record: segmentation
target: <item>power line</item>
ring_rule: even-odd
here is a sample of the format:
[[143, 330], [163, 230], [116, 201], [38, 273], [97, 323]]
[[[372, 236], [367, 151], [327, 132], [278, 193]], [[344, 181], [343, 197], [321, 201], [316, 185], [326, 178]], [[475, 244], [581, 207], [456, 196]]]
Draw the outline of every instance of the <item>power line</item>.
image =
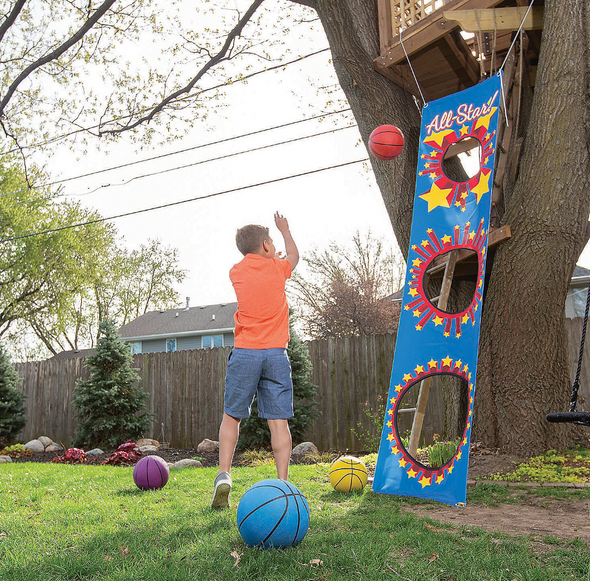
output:
[[[214, 86], [199, 91], [196, 95], [188, 96], [177, 101], [174, 103], [180, 103], [196, 96], [205, 93], [240, 82], [246, 81], [256, 76], [295, 64], [305, 59], [331, 50], [330, 48], [326, 48], [296, 58], [296, 59], [257, 71], [236, 79], [232, 79]], [[25, 149], [31, 149], [48, 145], [80, 133], [92, 131], [100, 128], [101, 124], [88, 127], [82, 128], [59, 135], [44, 142], [27, 145], [9, 150], [1, 155], [9, 155], [15, 153], [20, 153]], [[116, 121], [122, 121], [127, 119], [131, 119], [134, 115], [142, 115], [154, 108], [156, 104], [140, 111], [135, 114], [124, 115], [118, 119], [111, 119], [105, 123], [113, 123]]]
[[[319, 118], [350, 111], [350, 108], [315, 116], [307, 119], [299, 120], [237, 136], [231, 137], [169, 153], [131, 162], [85, 174], [51, 182], [33, 187], [38, 189], [103, 173], [136, 165], [150, 161], [158, 160], [175, 155], [257, 134]], [[287, 140], [220, 156], [137, 176], [118, 184], [104, 184], [82, 194], [63, 194], [57, 195], [53, 199], [61, 197], [77, 197], [91, 194], [101, 189], [109, 187], [126, 185], [136, 180], [198, 165], [270, 148], [320, 136], [355, 127], [356, 124]], [[22, 189], [0, 194], [0, 198], [28, 191], [28, 187]], [[16, 203], [6, 208], [34, 203], [41, 200], [35, 199]]]
[[121, 214], [57, 228], [17, 236], [0, 240], [0, 243], [13, 242], [21, 239], [43, 235], [74, 228], [82, 227], [93, 224], [144, 213], [180, 205], [191, 202], [198, 201], [266, 185], [315, 174], [321, 172], [344, 167], [363, 162], [368, 161], [368, 158], [361, 159], [301, 173], [265, 181], [254, 184], [239, 187], [189, 199], [160, 205], [133, 211]]

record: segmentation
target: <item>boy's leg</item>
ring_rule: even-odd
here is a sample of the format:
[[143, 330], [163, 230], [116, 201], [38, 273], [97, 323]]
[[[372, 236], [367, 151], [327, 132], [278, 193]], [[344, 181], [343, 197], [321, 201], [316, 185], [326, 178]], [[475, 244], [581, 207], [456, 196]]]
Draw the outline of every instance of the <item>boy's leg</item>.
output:
[[292, 447], [292, 441], [287, 419], [281, 419], [277, 420], [267, 419], [271, 435], [271, 442], [277, 470], [277, 475], [279, 479], [288, 480], [288, 471]]
[[219, 432], [219, 472], [225, 472], [229, 473], [231, 469], [231, 465], [239, 435], [239, 426], [241, 420], [224, 413]]
[[214, 484], [214, 491], [211, 503], [211, 508], [224, 508], [229, 507], [230, 503], [229, 499], [232, 483], [230, 473], [232, 461], [239, 434], [239, 429], [240, 419], [224, 414], [219, 432], [219, 472]]

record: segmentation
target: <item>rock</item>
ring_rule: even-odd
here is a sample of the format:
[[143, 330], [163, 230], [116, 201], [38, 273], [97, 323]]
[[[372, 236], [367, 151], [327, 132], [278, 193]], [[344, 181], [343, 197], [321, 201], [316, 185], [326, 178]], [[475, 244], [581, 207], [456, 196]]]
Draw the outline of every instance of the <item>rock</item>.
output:
[[9, 456], [1, 455], [0, 458], [0, 463], [10, 463], [12, 462], [12, 458]]
[[184, 459], [176, 462], [171, 465], [170, 464], [170, 468], [180, 469], [190, 467], [202, 467], [202, 463], [199, 461], [191, 459]]
[[144, 454], [152, 454], [158, 451], [160, 449], [159, 448], [153, 445], [141, 445], [143, 446], [139, 446], [139, 450]]
[[136, 445], [141, 449], [145, 446], [152, 446], [156, 448], [156, 449], [160, 449], [160, 443], [156, 440], [147, 438], [144, 438], [137, 440]]
[[44, 446], [39, 440], [35, 439], [30, 441], [25, 444], [24, 443], [24, 448], [32, 451], [35, 453], [40, 453], [44, 452], [45, 448]]
[[45, 436], [40, 436], [37, 440], [46, 448], [55, 443], [49, 437]]
[[292, 451], [290, 455], [299, 455], [303, 456], [314, 455], [316, 456], [319, 455], [319, 451], [317, 447], [311, 442], [303, 442], [295, 447]]
[[197, 452], [201, 453], [204, 452], [216, 452], [219, 448], [219, 442], [210, 440], [205, 438], [197, 447]]
[[96, 448], [86, 452], [86, 456], [93, 458], [95, 458], [105, 454], [105, 452], [98, 448]]
[[44, 451], [47, 452], [60, 452], [64, 450], [62, 446], [61, 446], [57, 444], [53, 443], [46, 447]]

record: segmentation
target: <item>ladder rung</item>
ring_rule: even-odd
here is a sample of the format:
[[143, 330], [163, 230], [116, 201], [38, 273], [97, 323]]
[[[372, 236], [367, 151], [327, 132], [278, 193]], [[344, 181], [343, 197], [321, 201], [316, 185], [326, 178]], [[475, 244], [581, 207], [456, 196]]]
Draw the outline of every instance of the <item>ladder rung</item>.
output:
[[402, 413], [412, 413], [416, 412], [416, 408], [406, 408], [402, 409], [399, 409], [397, 413], [399, 414]]
[[434, 296], [431, 300], [430, 298], [430, 302], [434, 304], [438, 303], [439, 299], [440, 299], [440, 295], [435, 297]]
[[430, 267], [432, 268], [427, 269], [426, 273], [428, 274], [432, 274], [441, 270], [445, 269], [447, 265], [448, 259], [447, 260], [447, 261], [436, 266]]

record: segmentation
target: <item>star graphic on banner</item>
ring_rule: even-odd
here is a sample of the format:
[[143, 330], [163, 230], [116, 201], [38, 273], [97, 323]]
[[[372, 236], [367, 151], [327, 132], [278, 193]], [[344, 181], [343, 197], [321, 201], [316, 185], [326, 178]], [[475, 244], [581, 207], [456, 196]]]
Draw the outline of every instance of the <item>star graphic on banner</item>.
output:
[[423, 477], [419, 479], [419, 482], [422, 486], [423, 487], [431, 485], [431, 480], [430, 476], [428, 479], [426, 476], [421, 476]]
[[493, 107], [488, 115], [483, 116], [478, 119], [475, 124], [473, 128], [474, 132], [477, 128], [481, 127], [485, 127], [488, 130], [491, 119], [497, 110], [498, 109], [497, 107]]
[[468, 133], [469, 132], [469, 128], [465, 125], [463, 125], [460, 130], [460, 135], [462, 136]]
[[414, 261], [413, 259], [413, 266], [416, 267], [420, 267], [423, 261], [419, 259], [415, 259]]
[[449, 368], [451, 365], [452, 360], [448, 355], [446, 358], [442, 359], [442, 362], [444, 366], [448, 366]]
[[429, 245], [429, 241], [428, 240], [424, 240], [421, 242], [421, 246], [425, 248], [425, 247]]
[[415, 309], [413, 312], [413, 316], [415, 317], [419, 317], [423, 314], [422, 313], [419, 309]]
[[401, 384], [395, 386], [395, 391], [399, 393], [403, 388]]
[[437, 362], [433, 359], [431, 359], [428, 363], [429, 370], [430, 369], [434, 367], [435, 369], [437, 366]]
[[409, 290], [409, 294], [413, 297], [415, 297], [419, 295], [418, 291], [414, 288], [412, 288]]
[[434, 141], [439, 147], [442, 146], [445, 137], [449, 135], [454, 133], [454, 131], [449, 129], [450, 130], [445, 130], [438, 132], [433, 133], [423, 141]]
[[436, 476], [436, 483], [439, 484], [444, 480], [444, 473], [442, 473]]
[[452, 188], [442, 189], [434, 182], [431, 190], [418, 197], [428, 202], [428, 213], [437, 207], [442, 207], [449, 208], [450, 204], [448, 198], [449, 194], [452, 192]]
[[393, 426], [391, 419], [390, 421], [389, 421], [386, 423], [387, 427], [392, 428]]
[[406, 382], [410, 381], [412, 378], [411, 374], [406, 374], [403, 376], [403, 380]]
[[394, 438], [393, 434], [389, 434], [387, 437], [387, 438], [390, 442], [394, 440]]
[[451, 464], [447, 469], [448, 474], [451, 474], [453, 470], [454, 466]]
[[417, 471], [416, 471], [411, 468], [408, 471], [408, 475], [411, 479], [412, 478], [416, 477], [417, 473]]
[[483, 195], [489, 191], [489, 179], [491, 175], [491, 171], [487, 172], [481, 171], [478, 184], [470, 190], [476, 195], [477, 204]]
[[398, 460], [399, 464], [399, 467], [404, 468], [408, 463], [403, 457]]
[[443, 323], [443, 319], [441, 317], [437, 316], [435, 316], [434, 320], [435, 326], [437, 326]]
[[469, 315], [467, 314], [465, 314], [462, 319], [462, 323], [466, 323], [469, 319]]
[[442, 243], [445, 244], [450, 243], [451, 241], [451, 237], [447, 234], [441, 238]]
[[417, 375], [421, 373], [424, 373], [424, 367], [419, 365], [414, 370]]

